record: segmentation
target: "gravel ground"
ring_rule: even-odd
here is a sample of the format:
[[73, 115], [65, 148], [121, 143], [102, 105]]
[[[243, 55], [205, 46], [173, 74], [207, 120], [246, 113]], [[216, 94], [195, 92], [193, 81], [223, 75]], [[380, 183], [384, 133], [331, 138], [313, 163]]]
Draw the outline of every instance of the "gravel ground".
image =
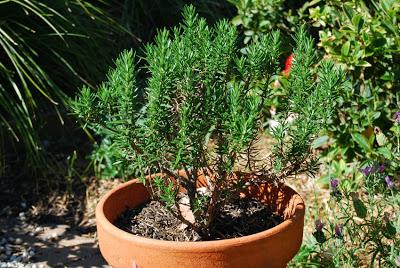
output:
[[96, 205], [100, 196], [121, 182], [117, 180], [109, 181], [89, 180], [83, 190], [78, 190], [72, 195], [56, 189], [50, 190], [46, 193], [37, 193], [33, 196], [41, 197], [29, 201], [21, 194], [15, 194], [19, 192], [7, 187], [0, 187], [0, 203], [3, 207], [0, 207], [0, 268], [15, 267], [43, 268], [48, 267], [109, 267], [102, 257], [98, 248], [95, 230], [95, 222], [94, 213]]
[[10, 208], [7, 207], [2, 210], [0, 224], [0, 268], [7, 267], [27, 267], [31, 268], [58, 267], [109, 267], [101, 256], [98, 248], [96, 239], [93, 233], [85, 233], [81, 229], [65, 224], [44, 224], [30, 223], [27, 219], [24, 212], [20, 212], [16, 215], [7, 212]]

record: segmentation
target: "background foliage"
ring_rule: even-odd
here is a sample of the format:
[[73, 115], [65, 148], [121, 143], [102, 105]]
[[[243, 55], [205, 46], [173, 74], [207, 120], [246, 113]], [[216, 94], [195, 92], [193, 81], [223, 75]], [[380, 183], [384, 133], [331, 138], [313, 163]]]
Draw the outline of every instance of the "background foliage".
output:
[[399, 81], [400, 73], [399, 65], [400, 57], [399, 31], [400, 27], [400, 3], [395, 0], [363, 1], [335, 1], [337, 0], [297, 2], [303, 6], [295, 6], [291, 1], [255, 0], [229, 1], [237, 6], [239, 15], [233, 19], [233, 23], [241, 27], [246, 35], [245, 42], [254, 39], [275, 27], [283, 28], [290, 33], [298, 23], [308, 23], [311, 32], [319, 41], [320, 53], [342, 64], [347, 71], [349, 80], [352, 84], [347, 90], [344, 96], [338, 100], [340, 104], [336, 118], [330, 125], [330, 142], [333, 155], [350, 160], [355, 159], [362, 159], [377, 156], [372, 152], [377, 146], [376, 136], [377, 129], [374, 127], [379, 127], [379, 131], [388, 131], [394, 116], [400, 105]]
[[[45, 168], [48, 161], [43, 158], [43, 148], [51, 146], [49, 139], [45, 141], [39, 137], [43, 127], [49, 128], [60, 128], [65, 118], [64, 106], [67, 94], [73, 92], [75, 87], [82, 83], [90, 85], [103, 77], [104, 68], [109, 62], [109, 57], [113, 55], [113, 48], [120, 47], [111, 40], [119, 34], [128, 33], [110, 15], [106, 10], [107, 6], [101, 1], [61, 1], [11, 0], [0, 2], [0, 21], [1, 25], [0, 38], [0, 80], [0, 108], [1, 112], [0, 123], [2, 127], [3, 137], [8, 145], [0, 149], [5, 150], [2, 156], [18, 154], [18, 159], [24, 161], [31, 168]], [[13, 148], [10, 144], [13, 140], [22, 145], [23, 151], [19, 150], [18, 146]]]

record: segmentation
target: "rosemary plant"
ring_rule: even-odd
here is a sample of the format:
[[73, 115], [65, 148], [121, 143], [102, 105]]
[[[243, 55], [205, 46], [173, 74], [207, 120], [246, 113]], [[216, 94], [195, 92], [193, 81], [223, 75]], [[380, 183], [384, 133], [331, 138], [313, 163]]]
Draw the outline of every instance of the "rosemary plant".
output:
[[[315, 75], [312, 67], [317, 61], [312, 40], [301, 27], [295, 37], [297, 45], [294, 51], [294, 61], [288, 82], [289, 96], [278, 127], [274, 128], [272, 135], [276, 142], [270, 155], [261, 155], [257, 142], [262, 132], [262, 112], [264, 104], [271, 94], [273, 78], [279, 71], [280, 45], [280, 32], [273, 32], [264, 36], [244, 49], [238, 47], [238, 34], [234, 26], [224, 19], [210, 28], [204, 19], [198, 17], [193, 7], [189, 6], [183, 10], [184, 23], [169, 31], [164, 29], [158, 33], [153, 44], [148, 44], [145, 49], [145, 66], [141, 77], [146, 76], [144, 94], [136, 80], [138, 73], [135, 63], [135, 54], [131, 51], [124, 51], [115, 62], [116, 67], [108, 73], [108, 79], [95, 90], [84, 87], [72, 105], [74, 112], [91, 128], [98, 133], [107, 133], [117, 144], [121, 152], [122, 160], [138, 170], [141, 180], [155, 199], [160, 201], [178, 218], [205, 238], [209, 237], [215, 217], [222, 205], [248, 185], [273, 181], [277, 182], [301, 172], [312, 171], [316, 162], [312, 152], [311, 143], [334, 110], [334, 100], [343, 83], [343, 72], [328, 61], [322, 61]], [[182, 195], [181, 189], [185, 190], [194, 219], [190, 220], [181, 213], [180, 206]], [[292, 114], [295, 119], [289, 123], [287, 119]]]

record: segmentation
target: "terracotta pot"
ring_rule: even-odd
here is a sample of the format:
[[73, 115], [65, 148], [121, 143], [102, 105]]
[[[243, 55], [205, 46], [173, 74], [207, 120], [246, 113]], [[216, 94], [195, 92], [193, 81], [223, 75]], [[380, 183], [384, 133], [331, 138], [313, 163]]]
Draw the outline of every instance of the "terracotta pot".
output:
[[268, 204], [271, 208], [284, 217], [284, 222], [268, 230], [244, 237], [224, 240], [193, 242], [181, 242], [165, 241], [141, 237], [125, 232], [113, 225], [114, 220], [128, 208], [133, 208], [149, 200], [149, 195], [145, 187], [136, 180], [132, 180], [123, 184], [106, 194], [100, 201], [96, 209], [97, 231], [101, 253], [108, 263], [115, 268], [130, 268], [134, 267], [147, 268], [214, 268], [242, 267], [255, 268], [261, 267], [278, 268], [285, 267], [298, 251], [301, 245], [303, 232], [305, 207], [302, 199], [299, 194], [289, 187], [283, 185], [279, 188], [268, 186], [253, 187], [249, 190], [249, 194]]

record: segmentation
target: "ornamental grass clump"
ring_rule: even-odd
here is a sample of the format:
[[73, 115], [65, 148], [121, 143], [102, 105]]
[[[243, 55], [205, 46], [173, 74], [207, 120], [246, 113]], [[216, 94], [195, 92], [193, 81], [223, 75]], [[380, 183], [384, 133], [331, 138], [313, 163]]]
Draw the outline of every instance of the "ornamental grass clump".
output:
[[[274, 147], [269, 155], [260, 155], [259, 139], [262, 134], [262, 113], [264, 104], [272, 94], [274, 77], [279, 71], [280, 47], [280, 32], [273, 32], [264, 36], [244, 49], [239, 48], [237, 29], [224, 19], [210, 28], [204, 19], [198, 17], [192, 6], [185, 8], [183, 13], [184, 23], [171, 30], [161, 30], [155, 38], [155, 42], [145, 47], [145, 66], [138, 70], [135, 64], [135, 54], [131, 51], [124, 51], [115, 62], [116, 67], [108, 73], [107, 80], [95, 90], [84, 87], [72, 105], [75, 113], [95, 132], [108, 135], [117, 145], [121, 153], [121, 160], [137, 170], [142, 183], [149, 189], [153, 199], [160, 202], [179, 219], [205, 239], [210, 237], [215, 218], [221, 206], [237, 196], [240, 191], [249, 186], [267, 182], [277, 182], [301, 172], [312, 172], [316, 164], [311, 147], [312, 142], [334, 110], [334, 101], [343, 83], [343, 72], [328, 61], [321, 61], [316, 74], [311, 67], [317, 62], [312, 38], [308, 37], [302, 27], [295, 36], [297, 46], [293, 51], [294, 58], [288, 83], [289, 97], [280, 118], [280, 124], [273, 129]], [[180, 211], [184, 194], [194, 219], [189, 219]], [[295, 120], [286, 120], [291, 114]], [[140, 83], [138, 77], [146, 77]]]

